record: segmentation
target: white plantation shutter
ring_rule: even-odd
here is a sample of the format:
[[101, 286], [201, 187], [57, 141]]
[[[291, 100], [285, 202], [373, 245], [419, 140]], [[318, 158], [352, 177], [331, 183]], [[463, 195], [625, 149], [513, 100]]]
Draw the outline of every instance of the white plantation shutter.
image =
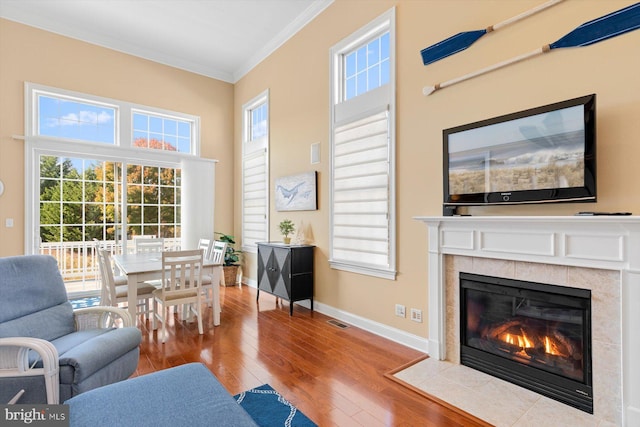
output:
[[389, 132], [388, 113], [385, 111], [336, 128], [334, 138], [333, 213], [333, 261], [344, 262], [386, 268], [390, 268], [389, 255]]
[[243, 245], [248, 246], [255, 246], [257, 242], [262, 242], [268, 240], [267, 233], [266, 213], [268, 208], [267, 177], [267, 161], [266, 150], [261, 150], [246, 156], [243, 161]]

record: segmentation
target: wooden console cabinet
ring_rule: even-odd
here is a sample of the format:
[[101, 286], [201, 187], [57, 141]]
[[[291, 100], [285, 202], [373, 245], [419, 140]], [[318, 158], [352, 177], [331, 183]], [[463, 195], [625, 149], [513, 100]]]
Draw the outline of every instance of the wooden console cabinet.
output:
[[288, 245], [280, 243], [258, 243], [258, 273], [257, 277], [258, 283], [257, 301], [262, 290], [290, 302], [290, 315], [293, 315], [293, 303], [296, 301], [309, 299], [311, 303], [311, 310], [313, 310], [314, 272], [314, 245]]

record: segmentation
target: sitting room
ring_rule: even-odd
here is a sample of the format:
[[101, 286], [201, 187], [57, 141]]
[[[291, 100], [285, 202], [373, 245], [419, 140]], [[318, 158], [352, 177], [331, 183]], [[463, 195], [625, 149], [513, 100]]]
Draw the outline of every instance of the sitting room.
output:
[[639, 77], [640, 4], [631, 0], [153, 0], [142, 2], [131, 0], [0, 0], [0, 372], [1, 404], [45, 405], [74, 425], [105, 425], [105, 414], [140, 425], [264, 425], [337, 426], [640, 426], [640, 369], [634, 361], [640, 346], [633, 328], [640, 320], [635, 304], [640, 296], [640, 200], [636, 192], [640, 102]]

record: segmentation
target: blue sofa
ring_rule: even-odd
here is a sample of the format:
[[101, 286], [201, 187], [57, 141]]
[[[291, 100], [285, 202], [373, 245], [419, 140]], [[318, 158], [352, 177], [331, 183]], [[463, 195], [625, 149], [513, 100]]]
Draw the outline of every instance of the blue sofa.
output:
[[219, 427], [256, 427], [257, 425], [249, 415], [226, 390], [206, 367], [200, 363], [190, 363], [99, 388], [68, 399], [70, 427], [106, 427], [119, 426], [154, 427], [158, 426], [187, 427], [214, 426]]
[[0, 402], [6, 403], [22, 389], [26, 390], [17, 403], [58, 403], [89, 390], [126, 379], [134, 373], [138, 363], [141, 332], [134, 326], [128, 312], [114, 307], [91, 308], [74, 311], [67, 297], [66, 289], [55, 258], [44, 255], [31, 255], [0, 258], [0, 355], [5, 373], [10, 371], [16, 376], [0, 377]]

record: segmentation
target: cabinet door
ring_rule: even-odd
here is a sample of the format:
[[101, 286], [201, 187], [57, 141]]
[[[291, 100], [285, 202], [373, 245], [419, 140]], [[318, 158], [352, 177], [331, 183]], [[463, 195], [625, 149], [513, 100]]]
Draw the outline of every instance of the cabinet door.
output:
[[291, 251], [287, 248], [274, 247], [270, 261], [272, 268], [270, 275], [272, 290], [273, 294], [282, 298], [289, 300], [291, 296]]
[[269, 271], [268, 267], [269, 257], [271, 256], [272, 248], [266, 245], [258, 245], [258, 287], [259, 290], [269, 292], [273, 292], [270, 284]]
[[290, 300], [290, 279], [291, 271], [290, 262], [291, 258], [289, 249], [265, 245], [258, 245], [258, 269], [259, 275], [258, 282], [258, 286], [261, 291], [265, 291], [284, 299]]

